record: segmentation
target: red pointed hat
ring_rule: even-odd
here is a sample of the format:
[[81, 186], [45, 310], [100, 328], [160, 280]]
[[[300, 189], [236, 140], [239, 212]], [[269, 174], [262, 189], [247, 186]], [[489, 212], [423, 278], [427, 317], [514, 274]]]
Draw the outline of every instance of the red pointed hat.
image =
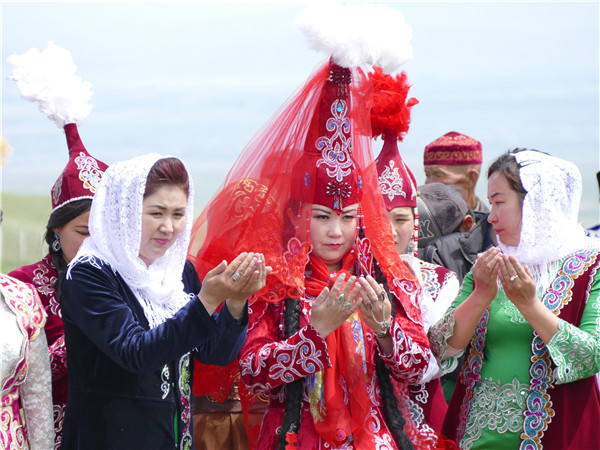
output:
[[69, 160], [65, 168], [56, 181], [51, 191], [53, 212], [68, 203], [84, 199], [92, 199], [95, 193], [99, 182], [108, 166], [101, 161], [91, 156], [84, 146], [80, 138], [77, 127], [75, 123], [69, 123], [64, 126], [69, 152]]
[[482, 164], [482, 144], [473, 138], [457, 132], [452, 131], [433, 141], [425, 147], [424, 156], [424, 165], [459, 165]]
[[352, 81], [350, 69], [342, 67], [330, 61], [328, 77], [310, 125], [302, 154], [294, 167], [291, 194], [292, 198], [302, 202], [319, 204], [340, 212], [346, 206], [360, 202], [362, 195], [362, 180], [360, 171], [352, 156], [352, 131], [350, 125], [351, 103], [349, 93], [349, 86]]
[[383, 147], [379, 155], [376, 160], [376, 164], [379, 177], [379, 184], [387, 210], [389, 211], [397, 207], [403, 207], [408, 206], [413, 208], [417, 206], [417, 184], [414, 175], [405, 164], [400, 155], [398, 149], [397, 141], [394, 136], [390, 138], [385, 139]]
[[399, 153], [397, 142], [403, 140], [409, 128], [411, 107], [419, 103], [416, 98], [407, 98], [410, 87], [405, 71], [395, 76], [384, 73], [382, 69], [375, 66], [373, 72], [369, 73], [369, 78], [373, 84], [373, 105], [370, 116], [373, 137], [383, 136], [384, 144], [382, 149], [376, 160], [380, 188], [388, 211], [396, 207], [404, 206], [417, 207], [417, 183], [413, 174], [403, 161]]

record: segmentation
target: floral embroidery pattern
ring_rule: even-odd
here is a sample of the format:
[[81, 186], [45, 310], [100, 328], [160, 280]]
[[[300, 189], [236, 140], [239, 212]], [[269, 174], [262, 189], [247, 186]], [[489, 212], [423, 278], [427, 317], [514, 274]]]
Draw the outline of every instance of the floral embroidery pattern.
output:
[[330, 109], [332, 116], [327, 120], [326, 125], [327, 130], [334, 133], [331, 137], [323, 136], [317, 139], [315, 144], [317, 148], [321, 153], [322, 157], [317, 161], [316, 166], [319, 167], [323, 164], [327, 166], [326, 171], [327, 175], [339, 182], [342, 182], [344, 177], [350, 175], [354, 164], [350, 157], [351, 151], [350, 124], [350, 120], [346, 115], [348, 111], [348, 107], [345, 101], [337, 98], [332, 104]]
[[460, 419], [456, 437], [457, 442], [462, 441], [465, 431], [472, 401], [474, 394], [474, 389], [475, 385], [481, 378], [480, 374], [483, 363], [483, 351], [485, 343], [485, 338], [487, 330], [487, 325], [489, 321], [489, 310], [486, 310], [478, 324], [470, 344], [470, 348], [463, 364], [463, 368], [459, 377], [459, 381], [466, 386], [466, 390], [464, 398], [460, 408]]
[[511, 323], [518, 323], [523, 324], [527, 322], [526, 320], [518, 309], [506, 296], [501, 286], [497, 295], [501, 298], [500, 304], [502, 308], [503, 313], [510, 318]]
[[469, 418], [464, 437], [460, 443], [461, 449], [469, 449], [481, 436], [483, 429], [495, 430], [499, 433], [511, 432], [515, 433], [521, 430], [523, 422], [522, 412], [525, 407], [525, 399], [529, 391], [529, 385], [520, 383], [515, 377], [512, 382], [503, 385], [498, 381], [494, 381], [490, 379], [482, 379], [475, 388], [474, 399], [472, 403]]
[[403, 180], [399, 173], [398, 167], [395, 167], [395, 160], [389, 160], [389, 166], [383, 166], [385, 167], [379, 178], [379, 184], [383, 195], [387, 195], [389, 200], [392, 201], [396, 196], [400, 196], [406, 199], [406, 194], [403, 189]]
[[79, 156], [75, 158], [75, 162], [79, 171], [79, 178], [83, 183], [83, 187], [95, 194], [98, 185], [104, 172], [99, 167], [98, 162], [93, 158], [81, 151]]
[[189, 352], [179, 360], [179, 371], [180, 375], [179, 380], [179, 386], [182, 409], [181, 414], [181, 420], [183, 423], [182, 435], [180, 443], [180, 450], [187, 450], [191, 449], [192, 439], [190, 428], [191, 415], [190, 410], [190, 380], [191, 376], [189, 368], [190, 358]]
[[597, 346], [600, 345], [596, 339], [590, 339], [590, 334], [567, 322], [561, 320], [559, 323], [559, 330], [553, 337], [548, 346], [550, 354], [556, 366], [553, 373], [557, 384], [561, 384], [576, 381], [593, 375], [597, 370], [595, 355], [598, 354]]
[[60, 306], [57, 298], [56, 297], [56, 292], [54, 286], [57, 280], [57, 276], [47, 276], [50, 271], [41, 261], [33, 271], [33, 275], [32, 282], [39, 293], [48, 297], [49, 299], [49, 304], [48, 308], [51, 313], [60, 317], [62, 317]]
[[62, 177], [61, 176], [55, 183], [52, 188], [51, 194], [52, 196], [52, 201], [55, 205], [56, 204], [58, 203], [61, 195], [62, 189]]
[[[254, 354], [249, 355], [245, 360], [240, 361], [241, 374], [256, 376], [266, 367], [267, 360], [273, 359], [277, 362], [268, 368], [269, 380], [275, 380], [284, 383], [288, 383], [309, 374], [324, 370], [325, 366], [321, 362], [322, 355], [321, 351], [317, 350], [313, 342], [304, 335], [305, 328], [296, 333], [299, 340], [292, 343], [278, 342], [263, 346], [258, 355]], [[274, 386], [269, 382], [247, 386], [251, 392], [258, 393], [272, 390]]]
[[447, 349], [447, 341], [453, 334], [455, 323], [455, 317], [452, 311], [448, 311], [438, 322], [431, 327], [428, 333], [431, 351], [438, 361], [442, 359]]
[[162, 399], [165, 399], [169, 393], [170, 389], [170, 373], [168, 363], [167, 365], [166, 363], [161, 372], [161, 391], [163, 392]]
[[393, 338], [394, 345], [392, 354], [388, 355], [379, 354], [386, 366], [395, 379], [404, 381], [408, 384], [418, 384], [421, 380], [427, 369], [430, 353], [424, 350], [409, 337], [404, 332], [398, 322], [392, 321], [390, 332]]
[[[421, 273], [423, 281], [423, 289], [430, 295], [432, 299], [437, 299], [442, 286], [435, 271], [435, 265], [428, 263], [421, 263], [422, 269]], [[446, 274], [446, 279], [445, 277], [444, 282], [446, 282], [449, 275], [450, 274]]]

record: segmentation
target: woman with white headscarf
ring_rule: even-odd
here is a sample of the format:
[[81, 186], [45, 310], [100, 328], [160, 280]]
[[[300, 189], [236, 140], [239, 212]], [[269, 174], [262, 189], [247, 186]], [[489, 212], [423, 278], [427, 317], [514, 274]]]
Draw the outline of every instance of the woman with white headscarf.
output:
[[[245, 339], [247, 319], [246, 298], [263, 287], [268, 270], [261, 254], [242, 253], [229, 264], [224, 261], [206, 275], [201, 286], [192, 264], [185, 261], [192, 223], [193, 188], [186, 167], [176, 158], [150, 154], [115, 164], [107, 170], [93, 201], [89, 221], [90, 237], [86, 239], [69, 267], [61, 298], [69, 367], [69, 390], [63, 434], [63, 448], [193, 448], [190, 404], [191, 356], [206, 364], [227, 365], [236, 357]], [[219, 312], [214, 311], [225, 301]]]
[[455, 356], [467, 347], [465, 360], [450, 404], [443, 431], [455, 439], [461, 448], [523, 448], [534, 449], [599, 448], [600, 438], [597, 429], [600, 422], [600, 397], [595, 373], [600, 369], [600, 259], [598, 243], [587, 237], [577, 220], [582, 184], [580, 172], [574, 164], [534, 150], [515, 150], [499, 157], [488, 169], [488, 198], [491, 204], [490, 222], [498, 238], [498, 246], [480, 254], [449, 314], [430, 331], [433, 352], [442, 359]]

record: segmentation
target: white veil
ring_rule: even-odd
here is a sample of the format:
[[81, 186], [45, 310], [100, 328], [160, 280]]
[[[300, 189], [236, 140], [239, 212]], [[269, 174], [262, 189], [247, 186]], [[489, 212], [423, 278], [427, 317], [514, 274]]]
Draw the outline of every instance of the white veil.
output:
[[519, 174], [521, 182], [527, 193], [524, 198], [522, 212], [522, 225], [519, 244], [515, 246], [504, 245], [498, 237], [498, 245], [505, 254], [515, 256], [520, 263], [528, 267], [538, 282], [538, 287], [546, 288], [558, 269], [560, 259], [578, 250], [598, 247], [597, 243], [586, 235], [584, 228], [578, 222], [578, 215], [582, 191], [582, 177], [577, 167], [571, 162], [559, 159], [538, 151], [526, 150], [513, 153], [520, 168]]
[[145, 191], [147, 177], [152, 166], [159, 160], [166, 157], [156, 154], [147, 154], [111, 165], [106, 171], [92, 202], [89, 223], [90, 236], [84, 242], [69, 267], [68, 276], [72, 267], [81, 261], [90, 261], [92, 256], [100, 258], [110, 265], [124, 280], [136, 295], [151, 326], [154, 327], [170, 317], [189, 301], [189, 297], [183, 290], [182, 274], [188, 247], [193, 219], [193, 185], [188, 171], [189, 185], [186, 214], [186, 223], [183, 230], [165, 254], [148, 266], [139, 258], [141, 234], [143, 196]]

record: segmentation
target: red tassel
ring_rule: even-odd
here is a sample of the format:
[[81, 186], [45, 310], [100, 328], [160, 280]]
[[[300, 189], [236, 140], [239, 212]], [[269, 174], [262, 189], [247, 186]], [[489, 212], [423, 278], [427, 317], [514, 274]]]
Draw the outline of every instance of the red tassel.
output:
[[287, 444], [285, 448], [287, 450], [295, 450], [297, 445], [297, 433], [290, 431], [289, 430], [286, 434], [286, 440]]

